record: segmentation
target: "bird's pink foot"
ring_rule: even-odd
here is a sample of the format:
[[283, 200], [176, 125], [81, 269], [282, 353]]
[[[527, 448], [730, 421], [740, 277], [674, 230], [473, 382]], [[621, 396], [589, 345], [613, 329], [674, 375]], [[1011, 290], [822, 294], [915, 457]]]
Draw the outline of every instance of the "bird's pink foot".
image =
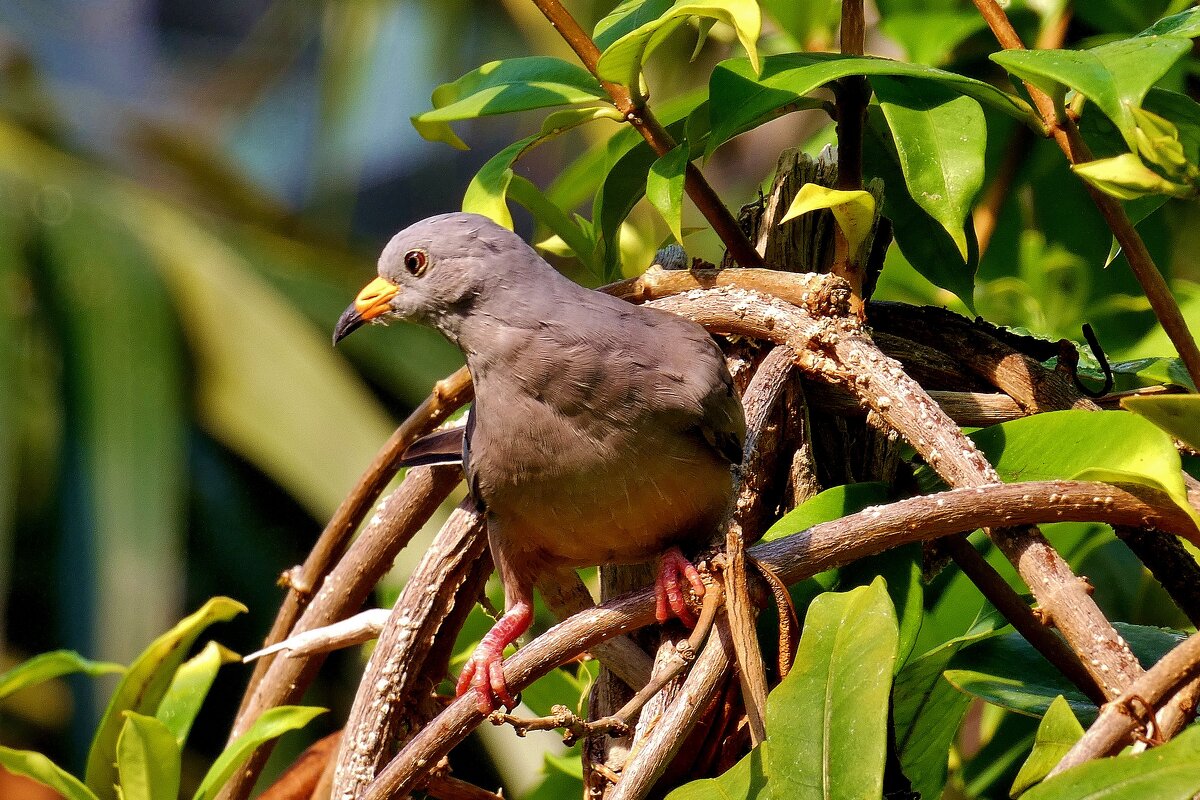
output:
[[503, 651], [528, 629], [533, 615], [531, 602], [521, 601], [512, 606], [495, 624], [483, 638], [464, 667], [456, 686], [456, 695], [461, 696], [471, 689], [476, 693], [476, 705], [480, 712], [486, 715], [495, 710], [497, 699], [511, 710], [518, 704], [508, 689], [503, 671]]
[[698, 598], [705, 594], [705, 587], [698, 571], [677, 547], [671, 547], [662, 556], [658, 575], [655, 582], [656, 608], [656, 617], [659, 622], [666, 622], [673, 614], [689, 627], [694, 627], [697, 620], [685, 600], [683, 590], [684, 578]]

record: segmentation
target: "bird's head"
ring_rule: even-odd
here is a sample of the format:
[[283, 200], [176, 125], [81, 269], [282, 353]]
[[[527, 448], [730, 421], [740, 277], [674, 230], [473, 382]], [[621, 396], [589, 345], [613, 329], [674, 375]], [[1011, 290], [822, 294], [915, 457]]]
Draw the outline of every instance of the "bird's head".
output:
[[532, 252], [520, 237], [483, 216], [465, 213], [453, 213], [432, 217], [414, 224], [394, 236], [383, 250], [378, 263], [378, 277], [367, 284], [337, 322], [332, 336], [335, 344], [365, 323], [404, 319], [431, 325], [452, 336], [456, 321], [469, 311], [483, 293], [484, 284], [496, 282], [499, 273], [528, 262]]

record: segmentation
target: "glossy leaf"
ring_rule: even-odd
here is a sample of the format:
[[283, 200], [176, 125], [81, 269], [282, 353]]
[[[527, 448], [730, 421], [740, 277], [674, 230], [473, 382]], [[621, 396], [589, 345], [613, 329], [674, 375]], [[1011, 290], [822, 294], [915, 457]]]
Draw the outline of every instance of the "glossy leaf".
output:
[[517, 141], [505, 148], [483, 165], [474, 177], [464, 193], [462, 204], [462, 211], [480, 214], [511, 230], [513, 226], [512, 218], [506, 202], [509, 185], [514, 175], [512, 165], [525, 151], [539, 141], [540, 136], [534, 135]]
[[1022, 796], [1024, 800], [1139, 800], [1144, 797], [1159, 800], [1191, 800], [1200, 790], [1200, 771], [1196, 767], [1200, 754], [1200, 727], [1193, 725], [1170, 742], [1137, 755], [1100, 759], [1077, 766], [1038, 785]]
[[1036, 125], [1034, 113], [1025, 101], [1003, 92], [987, 83], [930, 67], [866, 56], [845, 56], [834, 53], [794, 53], [764, 58], [761, 74], [757, 76], [746, 59], [730, 59], [719, 64], [710, 78], [710, 99], [712, 133], [705, 149], [705, 157], [709, 156], [728, 139], [779, 115], [780, 110], [802, 100], [809, 93], [835, 80], [853, 75], [905, 77], [935, 82], [948, 89], [993, 107], [1023, 122]]
[[597, 23], [593, 32], [593, 39], [600, 50], [604, 51], [614, 42], [632, 31], [661, 17], [673, 4], [674, 0], [622, 0], [617, 6]]
[[863, 148], [864, 168], [884, 181], [884, 214], [891, 220], [896, 244], [906, 260], [923, 276], [937, 286], [952, 292], [969, 308], [973, 308], [974, 277], [978, 262], [978, 248], [974, 240], [974, 227], [966, 225], [964, 232], [968, 242], [968, 259], [963, 258], [955, 241], [941, 224], [920, 207], [909, 193], [899, 155], [882, 111], [877, 105], [868, 110], [868, 123], [865, 130]]
[[71, 674], [82, 673], [92, 677], [124, 671], [125, 667], [121, 664], [92, 661], [73, 651], [59, 650], [40, 654], [29, 659], [0, 676], [0, 698], [6, 697], [29, 686]]
[[761, 29], [761, 18], [757, 3], [753, 0], [681, 0], [657, 18], [643, 24], [623, 35], [604, 50], [597, 65], [597, 71], [601, 78], [625, 86], [637, 95], [639, 89], [642, 66], [649, 53], [689, 17], [702, 17], [716, 19], [733, 27], [755, 70], [760, 69], [756, 43]]
[[96, 795], [86, 786], [76, 778], [55, 764], [41, 753], [0, 747], [0, 766], [11, 773], [29, 778], [53, 790], [67, 800], [98, 800]]
[[969, 244], [964, 230], [975, 198], [983, 184], [985, 147], [987, 133], [983, 111], [975, 100], [941, 85], [919, 81], [900, 80], [879, 76], [872, 83], [891, 131], [909, 194], [918, 205], [940, 224], [954, 242], [963, 261], [969, 259]]
[[326, 709], [303, 706], [279, 706], [267, 710], [239, 737], [220, 754], [207, 772], [193, 796], [193, 800], [212, 800], [237, 769], [243, 764], [259, 746], [288, 732], [305, 726], [318, 715], [325, 713]]
[[1177, 197], [1190, 197], [1197, 191], [1191, 186], [1171, 182], [1146, 166], [1135, 153], [1126, 153], [1115, 157], [1073, 165], [1072, 170], [1092, 186], [1109, 195], [1121, 200], [1132, 200], [1151, 195], [1163, 195]]
[[[1163, 491], [1192, 514], [1181, 475], [1179, 456], [1168, 435], [1148, 421], [1128, 412], [1118, 411], [1095, 412], [1068, 410], [1035, 415], [977, 431], [969, 435], [1006, 482], [1064, 479], [1133, 482]], [[1055, 447], [1046, 447], [1045, 442], [1053, 442]]]
[[810, 183], [801, 187], [779, 224], [814, 210], [829, 209], [846, 239], [850, 256], [855, 258], [871, 230], [875, 215], [875, 199], [869, 192], [862, 190], [838, 190]]
[[1007, 50], [993, 54], [991, 58], [1014, 76], [1032, 83], [1055, 98], [1062, 98], [1068, 88], [1075, 90], [1095, 104], [1120, 130], [1130, 150], [1136, 150], [1132, 109], [1139, 106], [1150, 88], [1192, 45], [1187, 39], [1172, 37], [1152, 37], [1124, 40], [1087, 50]]
[[1017, 797], [1044, 779], [1082, 736], [1085, 730], [1073, 713], [1065, 698], [1058, 696], [1051, 704], [1038, 727], [1032, 751], [1019, 772], [1010, 791], [1010, 797]]
[[682, 208], [685, 174], [690, 157], [690, 147], [685, 141], [655, 161], [651, 166], [647, 177], [646, 190], [646, 197], [662, 216], [677, 243], [683, 243], [682, 225]]
[[599, 102], [608, 96], [592, 75], [583, 67], [554, 58], [534, 56], [490, 62], [452, 82], [437, 87], [432, 94], [433, 109], [413, 117], [412, 124], [421, 136], [431, 141], [440, 141], [465, 150], [467, 146], [454, 132], [448, 123], [455, 121], [555, 106]]
[[1122, 398], [1121, 403], [1123, 408], [1147, 419], [1172, 436], [1179, 439], [1192, 448], [1200, 451], [1200, 394], [1178, 394], [1158, 396], [1133, 396]]
[[154, 641], [130, 666], [125, 676], [118, 685], [98, 726], [89, 752], [86, 773], [86, 783], [101, 798], [116, 798], [112, 787], [117, 783], [116, 760], [117, 740], [125, 723], [125, 712], [132, 711], [146, 715], [153, 715], [190, 647], [206, 628], [217, 622], [226, 621], [247, 610], [244, 606], [228, 598], [218, 597], [210, 600], [201, 608]]
[[1200, 35], [1200, 9], [1190, 9], [1161, 19], [1145, 30], [1138, 34], [1138, 37], [1161, 36], [1173, 36], [1191, 38], [1195, 38]]
[[178, 800], [181, 770], [181, 753], [174, 734], [157, 718], [126, 711], [124, 725], [118, 738], [116, 751], [121, 800]]
[[183, 745], [221, 666], [240, 662], [240, 656], [214, 641], [207, 644], [200, 653], [182, 664], [176, 671], [171, 683], [158, 706], [155, 716], [172, 732], [179, 746]]
[[767, 724], [769, 753], [768, 790], [772, 798], [847, 798], [878, 797], [882, 790], [889, 702], [898, 635], [895, 615], [882, 580], [877, 579], [872, 585], [841, 594], [825, 593], [810, 604], [793, 669], [768, 698]]
[[782, 797], [767, 790], [769, 769], [768, 764], [769, 743], [763, 742], [719, 777], [694, 781], [677, 788], [667, 796], [667, 800], [755, 800]]

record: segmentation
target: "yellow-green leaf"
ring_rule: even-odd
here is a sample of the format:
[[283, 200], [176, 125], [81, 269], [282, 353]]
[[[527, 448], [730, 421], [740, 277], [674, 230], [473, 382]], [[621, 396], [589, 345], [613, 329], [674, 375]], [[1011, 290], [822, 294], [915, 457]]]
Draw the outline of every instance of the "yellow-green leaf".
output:
[[1171, 435], [1179, 439], [1192, 448], [1200, 450], [1200, 394], [1176, 394], [1159, 396], [1132, 396], [1121, 399], [1122, 407], [1147, 419]]
[[803, 186], [797, 194], [781, 223], [815, 210], [830, 209], [846, 238], [853, 258], [870, 232], [875, 213], [875, 201], [871, 194], [863, 190], [838, 190], [809, 183]]
[[178, 800], [181, 765], [181, 756], [179, 747], [172, 732], [158, 719], [133, 712], [125, 712], [126, 718], [117, 742], [117, 768], [120, 781], [120, 793], [122, 800]]
[[1122, 200], [1132, 200], [1148, 195], [1161, 194], [1176, 197], [1187, 197], [1195, 193], [1193, 187], [1172, 182], [1145, 166], [1135, 153], [1124, 153], [1117, 156], [1074, 165], [1072, 169], [1082, 178], [1100, 191]]
[[251, 755], [260, 745], [293, 730], [301, 728], [317, 716], [327, 711], [323, 708], [300, 706], [278, 706], [264, 712], [245, 733], [227, 747], [213, 763], [193, 796], [193, 800], [212, 800], [232, 775]]
[[686, 169], [689, 162], [690, 153], [689, 144], [685, 141], [658, 159], [651, 165], [646, 184], [646, 197], [663, 217], [676, 241], [682, 244], [682, 203]]

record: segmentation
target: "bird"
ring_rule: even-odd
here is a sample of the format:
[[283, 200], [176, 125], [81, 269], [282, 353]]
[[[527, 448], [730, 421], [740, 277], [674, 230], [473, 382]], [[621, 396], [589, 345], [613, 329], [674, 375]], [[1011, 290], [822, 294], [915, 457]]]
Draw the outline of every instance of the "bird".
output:
[[534, 583], [567, 570], [596, 565], [659, 562], [655, 584], [657, 620], [665, 623], [673, 614], [694, 625], [684, 594], [685, 584], [698, 596], [705, 594], [702, 578], [679, 546], [709, 539], [732, 499], [734, 470], [741, 461], [746, 426], [742, 407], [719, 345], [701, 325], [669, 312], [632, 304], [577, 284], [552, 267], [517, 234], [476, 213], [449, 213], [418, 221], [395, 235], [381, 252], [377, 277], [365, 286], [335, 325], [334, 344], [365, 324], [405, 320], [433, 327], [463, 352], [476, 396], [461, 435], [438, 433], [406, 452], [412, 463], [437, 463], [447, 450], [458, 449], [468, 489], [486, 519], [488, 543], [504, 589], [505, 611], [473, 651], [456, 684], [457, 696], [473, 691], [479, 712], [489, 714], [500, 701], [511, 710], [517, 704], [503, 676], [503, 651], [531, 627]]

